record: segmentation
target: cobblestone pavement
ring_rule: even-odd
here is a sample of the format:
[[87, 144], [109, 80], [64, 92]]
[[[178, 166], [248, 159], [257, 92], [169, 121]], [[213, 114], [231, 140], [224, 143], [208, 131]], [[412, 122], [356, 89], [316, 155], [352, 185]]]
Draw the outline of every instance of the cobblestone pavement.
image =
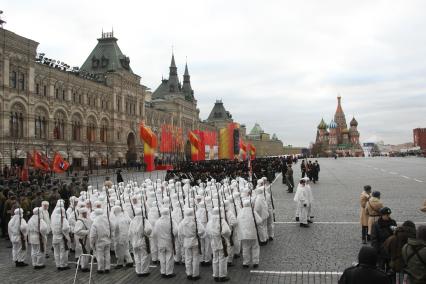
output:
[[[275, 239], [266, 246], [261, 248], [261, 261], [258, 269], [242, 269], [240, 258], [235, 262], [235, 266], [229, 269], [230, 283], [337, 283], [340, 273], [355, 261], [361, 244], [360, 238], [359, 215], [359, 195], [364, 184], [370, 184], [374, 190], [381, 190], [383, 203], [393, 209], [392, 217], [400, 222], [410, 219], [417, 223], [426, 222], [426, 215], [418, 210], [426, 196], [426, 159], [414, 158], [373, 158], [369, 159], [354, 158], [320, 159], [321, 170], [319, 183], [312, 186], [315, 201], [313, 210], [316, 222], [309, 228], [300, 228], [294, 221], [294, 207], [293, 194], [286, 193], [286, 186], [281, 183], [281, 176], [279, 176], [273, 186], [274, 199], [276, 210]], [[40, 272], [29, 267], [18, 269], [13, 266], [11, 260], [11, 250], [5, 241], [0, 241], [0, 283], [72, 283], [75, 270], [57, 272], [54, 267], [52, 256], [47, 261], [47, 268]], [[153, 268], [150, 276], [146, 278], [137, 278], [133, 269], [121, 270], [112, 270], [109, 275], [93, 275], [92, 283], [191, 283], [186, 278], [184, 266], [175, 266], [176, 277], [168, 280], [160, 278], [158, 267]], [[201, 267], [201, 279], [198, 283], [213, 283], [211, 275], [211, 267]], [[78, 283], [87, 283], [88, 274], [79, 273]], [[294, 168], [296, 182], [300, 177], [300, 162]], [[132, 174], [142, 181], [143, 174]]]

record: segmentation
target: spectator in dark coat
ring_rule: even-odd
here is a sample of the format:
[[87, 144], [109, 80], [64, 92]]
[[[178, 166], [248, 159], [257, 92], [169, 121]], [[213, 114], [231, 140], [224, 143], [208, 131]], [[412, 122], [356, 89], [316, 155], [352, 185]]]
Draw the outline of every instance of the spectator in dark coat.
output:
[[346, 269], [339, 280], [338, 284], [391, 284], [390, 278], [381, 270], [377, 269], [376, 264], [378, 256], [376, 251], [373, 247], [363, 246], [359, 252], [358, 258], [359, 264], [355, 266]]
[[387, 253], [390, 257], [389, 265], [392, 270], [397, 273], [403, 272], [403, 268], [404, 264], [402, 258], [402, 248], [407, 242], [409, 238], [416, 238], [416, 229], [415, 224], [411, 221], [405, 221], [402, 225], [397, 227], [393, 235], [386, 240], [384, 244], [384, 248]]
[[124, 182], [124, 180], [121, 174], [121, 170], [118, 170], [117, 173], [117, 184], [121, 183], [119, 182]]
[[374, 223], [372, 227], [371, 240], [372, 247], [375, 248], [378, 254], [378, 264], [380, 268], [384, 270], [388, 267], [390, 258], [386, 251], [384, 249], [384, 244], [387, 239], [391, 236], [397, 227], [397, 224], [395, 220], [391, 219], [390, 214], [391, 216], [391, 209], [387, 207], [383, 207], [380, 211], [381, 215], [378, 220]]
[[403, 247], [402, 252], [403, 259], [406, 264], [405, 272], [409, 275], [410, 284], [417, 284], [426, 283], [426, 225], [422, 225], [418, 227], [417, 232], [416, 239], [412, 238], [408, 239], [407, 244]]

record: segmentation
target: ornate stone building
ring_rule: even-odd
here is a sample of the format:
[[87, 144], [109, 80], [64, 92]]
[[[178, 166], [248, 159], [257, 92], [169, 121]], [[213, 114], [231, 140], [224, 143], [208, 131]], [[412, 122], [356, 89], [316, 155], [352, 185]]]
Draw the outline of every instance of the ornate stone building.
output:
[[353, 116], [353, 118], [350, 123], [350, 129], [347, 128], [346, 118], [341, 105], [341, 97], [337, 96], [338, 104], [334, 117], [328, 126], [323, 118], [317, 128], [316, 140], [312, 148], [311, 153], [316, 156], [329, 156], [337, 154], [343, 156], [363, 156], [363, 151], [359, 141], [359, 137], [360, 135], [357, 129], [358, 123]]
[[216, 101], [206, 121], [208, 123], [218, 128], [218, 129], [223, 128], [225, 128], [229, 123], [233, 122], [232, 116], [229, 111], [226, 110], [223, 104], [222, 100], [216, 100]]
[[[256, 148], [256, 153], [257, 157], [283, 155], [283, 144], [281, 140], [280, 141], [274, 133], [271, 139], [270, 135], [263, 130], [257, 122], [254, 126], [248, 135], [246, 132], [246, 124], [240, 124], [240, 136], [245, 142], [253, 144]], [[214, 126], [219, 129], [224, 128], [230, 123], [234, 121], [230, 112], [226, 110], [223, 104], [222, 100], [217, 100], [211, 111], [209, 116], [205, 122], [210, 124]]]
[[143, 146], [138, 137], [138, 125], [142, 120], [158, 134], [162, 124], [170, 124], [184, 129], [207, 128], [211, 127], [200, 122], [199, 115], [187, 67], [182, 87], [179, 82], [173, 55], [169, 79], [163, 80], [161, 85], [152, 95], [152, 101], [145, 100], [149, 90], [140, 82], [141, 77], [133, 72], [130, 65], [130, 58], [121, 52], [113, 33], [103, 33], [97, 44], [80, 68], [70, 66], [37, 53], [38, 42], [25, 38], [0, 27], [0, 147], [0, 164], [23, 163], [27, 151], [38, 150], [52, 157], [54, 152], [58, 151], [76, 167], [112, 164], [139, 161], [143, 152]]
[[272, 136], [264, 131], [258, 123], [255, 123], [249, 134], [245, 135], [245, 142], [253, 144], [256, 148], [256, 156], [259, 157], [284, 155], [284, 150], [282, 141], [278, 139], [275, 133]]

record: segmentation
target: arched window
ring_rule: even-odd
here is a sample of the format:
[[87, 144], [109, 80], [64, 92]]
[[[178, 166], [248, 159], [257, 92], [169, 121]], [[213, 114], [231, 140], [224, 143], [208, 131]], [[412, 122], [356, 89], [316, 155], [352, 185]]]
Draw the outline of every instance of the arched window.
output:
[[17, 86], [17, 72], [15, 71], [11, 71], [10, 74], [10, 80], [9, 84], [11, 88], [16, 88]]
[[59, 111], [55, 114], [54, 121], [54, 139], [60, 140], [64, 140], [65, 136], [65, 115], [63, 114], [64, 113]]
[[25, 74], [20, 72], [19, 75], [19, 88], [20, 90], [24, 90], [25, 88]]
[[35, 114], [35, 137], [41, 139], [46, 139], [47, 137], [47, 129], [48, 115], [43, 109], [39, 108], [37, 108]]
[[63, 83], [59, 82], [58, 81], [55, 85], [54, 90], [55, 88], [55, 99], [59, 101], [64, 101], [65, 99], [65, 89]]
[[108, 129], [108, 122], [105, 120], [103, 120], [101, 125], [100, 132], [100, 141], [106, 143], [108, 138], [107, 139]]
[[10, 132], [10, 136], [14, 138], [23, 138], [24, 128], [24, 109], [20, 104], [15, 104], [12, 108], [11, 107], [9, 128]]
[[81, 117], [77, 114], [75, 114], [72, 119], [72, 140], [75, 141], [81, 141], [81, 132], [82, 122]]
[[96, 138], [96, 123], [92, 116], [88, 120], [87, 126], [86, 127], [86, 131], [87, 141], [91, 142], [95, 142]]

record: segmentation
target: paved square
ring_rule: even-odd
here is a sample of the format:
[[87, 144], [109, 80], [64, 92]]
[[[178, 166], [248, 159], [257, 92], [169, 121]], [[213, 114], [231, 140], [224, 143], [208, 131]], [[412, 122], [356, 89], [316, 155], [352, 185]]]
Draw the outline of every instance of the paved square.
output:
[[[276, 210], [275, 240], [261, 249], [261, 263], [257, 270], [241, 269], [241, 258], [235, 261], [235, 266], [229, 269], [231, 283], [310, 283], [337, 283], [339, 273], [356, 260], [361, 243], [359, 220], [359, 195], [364, 184], [370, 184], [374, 190], [381, 191], [383, 204], [391, 208], [393, 212], [392, 217], [398, 221], [413, 220], [416, 224], [426, 222], [426, 215], [418, 210], [426, 196], [426, 159], [414, 158], [343, 158], [337, 159], [318, 159], [321, 167], [319, 184], [312, 185], [314, 199], [313, 212], [316, 222], [309, 228], [300, 228], [294, 221], [295, 206], [292, 194], [287, 193], [279, 175], [273, 186]], [[0, 254], [0, 278], [2, 283], [72, 283], [75, 270], [57, 272], [53, 263], [53, 254], [47, 261], [47, 267], [42, 271], [36, 271], [30, 266], [19, 269], [14, 267], [11, 261], [11, 248], [6, 248], [7, 243], [2, 240]], [[109, 275], [98, 275], [94, 272], [92, 283], [194, 283], [187, 280], [183, 266], [175, 266], [176, 278], [167, 280], [162, 279], [157, 268], [153, 268], [150, 276], [146, 278], [137, 278], [133, 269], [121, 270], [112, 270]], [[215, 283], [211, 276], [211, 267], [200, 267], [202, 279], [198, 283]], [[300, 178], [300, 162], [294, 166], [295, 182]], [[88, 274], [79, 273], [78, 283], [87, 283]], [[138, 174], [137, 178], [142, 179], [142, 174]]]

